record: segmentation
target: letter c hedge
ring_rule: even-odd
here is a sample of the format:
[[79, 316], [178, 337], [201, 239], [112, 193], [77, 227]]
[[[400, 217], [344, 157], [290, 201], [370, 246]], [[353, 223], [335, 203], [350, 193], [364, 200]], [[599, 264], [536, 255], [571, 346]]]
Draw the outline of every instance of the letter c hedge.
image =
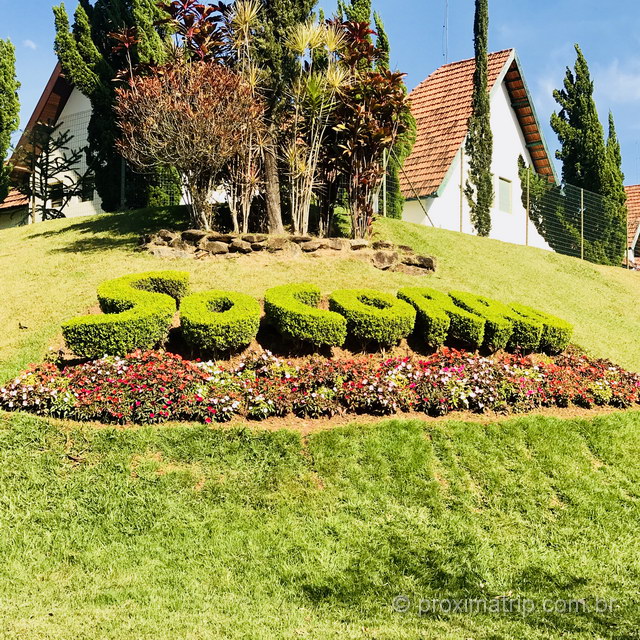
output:
[[347, 332], [347, 323], [344, 317], [332, 311], [323, 310], [316, 307], [321, 299], [320, 289], [314, 285], [308, 284], [281, 285], [266, 291], [264, 302], [265, 313], [268, 321], [283, 335], [289, 338], [311, 343], [316, 346], [340, 346], [345, 343]]
[[340, 290], [333, 293], [329, 299], [330, 309], [346, 317], [348, 333], [361, 342], [372, 342], [389, 346], [394, 345], [411, 334], [414, 328], [416, 319], [416, 310], [408, 303], [390, 294], [369, 289], [359, 290]]
[[190, 347], [199, 352], [211, 352], [235, 349], [250, 344], [257, 334], [260, 326], [261, 308], [257, 300], [246, 294], [220, 291], [207, 291], [207, 292], [190, 295], [183, 300], [181, 306], [181, 324], [185, 340]]
[[98, 299], [103, 315], [91, 315], [75, 318], [62, 325], [63, 336], [68, 347], [78, 356], [89, 358], [111, 355], [125, 355], [137, 349], [150, 349], [166, 341], [177, 305], [188, 291], [189, 273], [168, 271], [135, 274], [104, 282], [98, 288]]

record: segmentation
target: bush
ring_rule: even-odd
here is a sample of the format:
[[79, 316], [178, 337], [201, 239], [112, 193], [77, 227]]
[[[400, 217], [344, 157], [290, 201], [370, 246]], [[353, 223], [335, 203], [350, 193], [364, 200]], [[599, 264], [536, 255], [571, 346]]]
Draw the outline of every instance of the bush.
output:
[[103, 315], [92, 315], [75, 318], [62, 325], [63, 336], [68, 347], [78, 356], [90, 358], [106, 355], [124, 355], [138, 349], [150, 349], [166, 341], [176, 307], [188, 289], [189, 273], [183, 272], [165, 271], [130, 275], [102, 283], [98, 288], [98, 298]]
[[412, 305], [417, 311], [416, 331], [429, 347], [436, 349], [442, 345], [447, 338], [452, 338], [472, 348], [477, 348], [483, 343], [485, 328], [485, 320], [479, 316], [458, 307], [448, 295], [439, 291], [428, 288], [409, 288], [402, 289], [398, 293], [398, 297]]
[[539, 348], [542, 351], [552, 354], [558, 354], [565, 350], [569, 344], [573, 334], [573, 326], [569, 323], [555, 316], [540, 311], [524, 305], [514, 304], [510, 307], [520, 316], [531, 319], [542, 324], [543, 328]]
[[411, 334], [414, 328], [416, 319], [416, 310], [408, 303], [389, 294], [369, 289], [360, 290], [340, 290], [333, 293], [329, 299], [330, 309], [340, 314], [346, 318], [349, 333], [362, 342], [373, 342], [383, 345], [392, 345]]
[[542, 334], [542, 324], [535, 319], [518, 314], [505, 304], [485, 297], [463, 292], [450, 292], [450, 296], [460, 307], [485, 319], [485, 339], [483, 345], [491, 351], [495, 351], [507, 348], [518, 349], [525, 351], [535, 351], [539, 346]]
[[191, 348], [201, 352], [209, 352], [231, 350], [248, 345], [256, 336], [260, 327], [261, 308], [257, 300], [245, 294], [219, 291], [210, 291], [191, 295], [184, 299], [181, 306], [181, 324], [185, 340]]
[[346, 339], [347, 323], [344, 317], [332, 311], [323, 310], [316, 307], [321, 299], [321, 292], [317, 286], [309, 284], [295, 284], [276, 287], [266, 292], [264, 303], [266, 318], [283, 336], [293, 339], [311, 343], [315, 346], [342, 346]]

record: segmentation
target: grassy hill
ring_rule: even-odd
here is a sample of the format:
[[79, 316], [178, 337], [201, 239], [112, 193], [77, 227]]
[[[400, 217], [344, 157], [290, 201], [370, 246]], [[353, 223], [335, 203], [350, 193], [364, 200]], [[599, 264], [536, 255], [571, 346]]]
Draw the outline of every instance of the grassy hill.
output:
[[94, 305], [96, 286], [103, 280], [129, 273], [161, 268], [186, 269], [192, 273], [193, 289], [224, 288], [239, 290], [260, 297], [269, 286], [296, 281], [314, 281], [327, 293], [336, 288], [368, 286], [393, 291], [404, 285], [429, 285], [443, 290], [456, 289], [470, 290], [502, 300], [526, 303], [558, 315], [576, 324], [575, 341], [594, 355], [607, 357], [633, 370], [640, 370], [640, 316], [637, 305], [640, 295], [640, 274], [610, 267], [602, 267], [544, 251], [385, 219], [377, 225], [378, 234], [437, 257], [439, 265], [436, 275], [418, 278], [406, 275], [382, 272], [360, 261], [305, 256], [295, 257], [253, 257], [215, 262], [184, 260], [166, 261], [135, 250], [141, 233], [165, 226], [176, 227], [176, 210], [155, 210], [49, 222], [35, 226], [0, 231], [0, 280], [2, 295], [0, 322], [4, 334], [0, 344], [0, 381], [9, 378], [30, 362], [38, 361], [59, 332], [60, 323]]
[[[293, 432], [209, 429], [198, 424], [124, 430], [52, 423], [27, 415], [0, 416], [0, 637], [9, 640], [173, 640], [177, 639], [256, 640], [415, 640], [419, 638], [494, 640], [636, 638], [640, 624], [640, 557], [637, 540], [640, 512], [640, 413], [619, 413], [589, 421], [526, 417], [488, 426], [451, 422], [388, 421], [369, 427], [343, 427], [302, 438]], [[419, 615], [419, 601], [430, 599], [470, 599], [510, 608], [501, 613]], [[408, 596], [410, 610], [404, 613], [392, 610], [397, 596]], [[614, 599], [613, 610], [595, 606]]]
[[[46, 420], [20, 413], [0, 415], [0, 636], [9, 640], [262, 639], [456, 640], [637, 638], [640, 625], [640, 557], [637, 542], [640, 512], [640, 412], [628, 411], [586, 420], [528, 416], [493, 424], [396, 420], [339, 427], [303, 437], [300, 433], [183, 424], [141, 428], [117, 428]], [[576, 324], [576, 341], [592, 352], [640, 371], [638, 295], [640, 274], [596, 266], [545, 252], [392, 221], [378, 223], [377, 233], [439, 258], [438, 274], [419, 278], [379, 271], [364, 262], [316, 257], [252, 257], [218, 261], [164, 261], [135, 250], [139, 233], [175, 224], [176, 211], [154, 211], [55, 222], [0, 232], [0, 328], [0, 382], [41, 357], [59, 334], [59, 323], [95, 304], [95, 288], [103, 279], [159, 267], [190, 270], [195, 289], [230, 288], [260, 296], [273, 284], [305, 280], [318, 283], [326, 293], [338, 287], [371, 286], [392, 291], [407, 283], [471, 290], [505, 300], [522, 301], [565, 317]], [[420, 600], [473, 600], [476, 613], [419, 613]]]

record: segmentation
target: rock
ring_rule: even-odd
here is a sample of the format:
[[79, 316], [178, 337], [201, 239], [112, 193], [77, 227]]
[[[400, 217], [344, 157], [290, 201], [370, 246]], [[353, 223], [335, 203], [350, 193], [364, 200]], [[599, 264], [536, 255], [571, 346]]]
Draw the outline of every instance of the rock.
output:
[[399, 256], [397, 252], [388, 251], [382, 250], [378, 250], [373, 254], [372, 261], [374, 266], [379, 269], [383, 270], [387, 270], [393, 267], [397, 264], [399, 260]]
[[242, 240], [251, 244], [261, 243], [266, 241], [268, 238], [268, 236], [263, 234], [249, 234], [242, 236]]
[[350, 245], [352, 250], [360, 250], [364, 249], [369, 248], [370, 244], [369, 241], [360, 239], [355, 239], [357, 240], [352, 240], [350, 241]]
[[180, 237], [179, 233], [164, 229], [158, 231], [156, 235], [158, 236], [168, 244], [174, 240]]
[[218, 241], [207, 241], [206, 243], [200, 244], [200, 248], [205, 251], [212, 255], [220, 255], [229, 253], [229, 245], [225, 243]]
[[289, 238], [290, 241], [295, 243], [298, 244], [307, 243], [313, 241], [314, 239], [313, 237], [306, 235], [301, 236], [291, 235]]
[[414, 249], [411, 247], [407, 245], [400, 245], [396, 248], [404, 252], [411, 253], [415, 253]]
[[287, 238], [280, 237], [276, 237], [270, 239], [267, 243], [267, 250], [270, 252], [275, 252], [282, 251], [290, 244]]
[[328, 248], [328, 243], [324, 241], [316, 240], [315, 241], [311, 241], [300, 244], [300, 246], [303, 252], [310, 253], [318, 251], [318, 250]]
[[150, 248], [149, 252], [156, 257], [167, 259], [190, 259], [194, 257], [194, 253], [172, 248], [167, 246], [154, 246]]
[[377, 241], [372, 244], [372, 248], [376, 250], [390, 250], [395, 249], [395, 245], [393, 243], [386, 241]]
[[251, 253], [252, 249], [251, 244], [242, 240], [237, 237], [229, 246], [229, 251], [232, 253]]
[[186, 242], [193, 244], [198, 244], [202, 240], [210, 235], [210, 232], [205, 231], [201, 230], [191, 229], [192, 230], [183, 231], [181, 235], [182, 239]]
[[337, 251], [341, 251], [346, 250], [350, 248], [350, 244], [349, 240], [342, 238], [331, 238], [327, 240], [328, 248]]
[[238, 236], [231, 234], [216, 234], [215, 240], [229, 244], [230, 244], [236, 240], [239, 240]]
[[186, 242], [178, 237], [169, 243], [169, 246], [174, 249], [188, 253], [193, 254], [196, 250], [194, 246]]
[[268, 248], [265, 242], [256, 242], [251, 244], [251, 249], [255, 252], [259, 252], [264, 250]]
[[406, 265], [416, 267], [427, 270], [434, 271], [436, 270], [436, 259], [432, 257], [428, 256], [420, 255], [404, 255], [402, 261], [402, 263]]
[[168, 243], [158, 234], [149, 235], [144, 237], [144, 244], [148, 245], [161, 246], [168, 246]]

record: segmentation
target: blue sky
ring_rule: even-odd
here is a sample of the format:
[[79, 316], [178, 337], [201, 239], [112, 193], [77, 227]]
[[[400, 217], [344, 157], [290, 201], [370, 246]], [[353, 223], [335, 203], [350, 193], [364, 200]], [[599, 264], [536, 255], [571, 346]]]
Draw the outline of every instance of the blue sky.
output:
[[[606, 122], [608, 109], [613, 111], [622, 145], [626, 184], [640, 184], [640, 6], [636, 0], [620, 0], [606, 4], [599, 0], [563, 0], [559, 3], [548, 0], [490, 0], [491, 23], [490, 50], [498, 50], [513, 47], [517, 49], [550, 149], [557, 149], [557, 139], [547, 124], [555, 105], [551, 91], [561, 86], [566, 66], [574, 63], [573, 43], [579, 43], [587, 57], [596, 86], [596, 98], [602, 121]], [[393, 65], [408, 74], [407, 84], [412, 88], [443, 63], [443, 29], [446, 0], [374, 0], [374, 4], [384, 18], [391, 41]], [[22, 123], [26, 122], [54, 66], [52, 13], [50, 0], [0, 0], [0, 37], [12, 39], [17, 48], [18, 72], [21, 81]], [[473, 2], [469, 0], [449, 0], [448, 62], [473, 56]], [[333, 0], [322, 0], [321, 5], [329, 12], [336, 6]], [[71, 11], [75, 6], [75, 0], [66, 3]]]

